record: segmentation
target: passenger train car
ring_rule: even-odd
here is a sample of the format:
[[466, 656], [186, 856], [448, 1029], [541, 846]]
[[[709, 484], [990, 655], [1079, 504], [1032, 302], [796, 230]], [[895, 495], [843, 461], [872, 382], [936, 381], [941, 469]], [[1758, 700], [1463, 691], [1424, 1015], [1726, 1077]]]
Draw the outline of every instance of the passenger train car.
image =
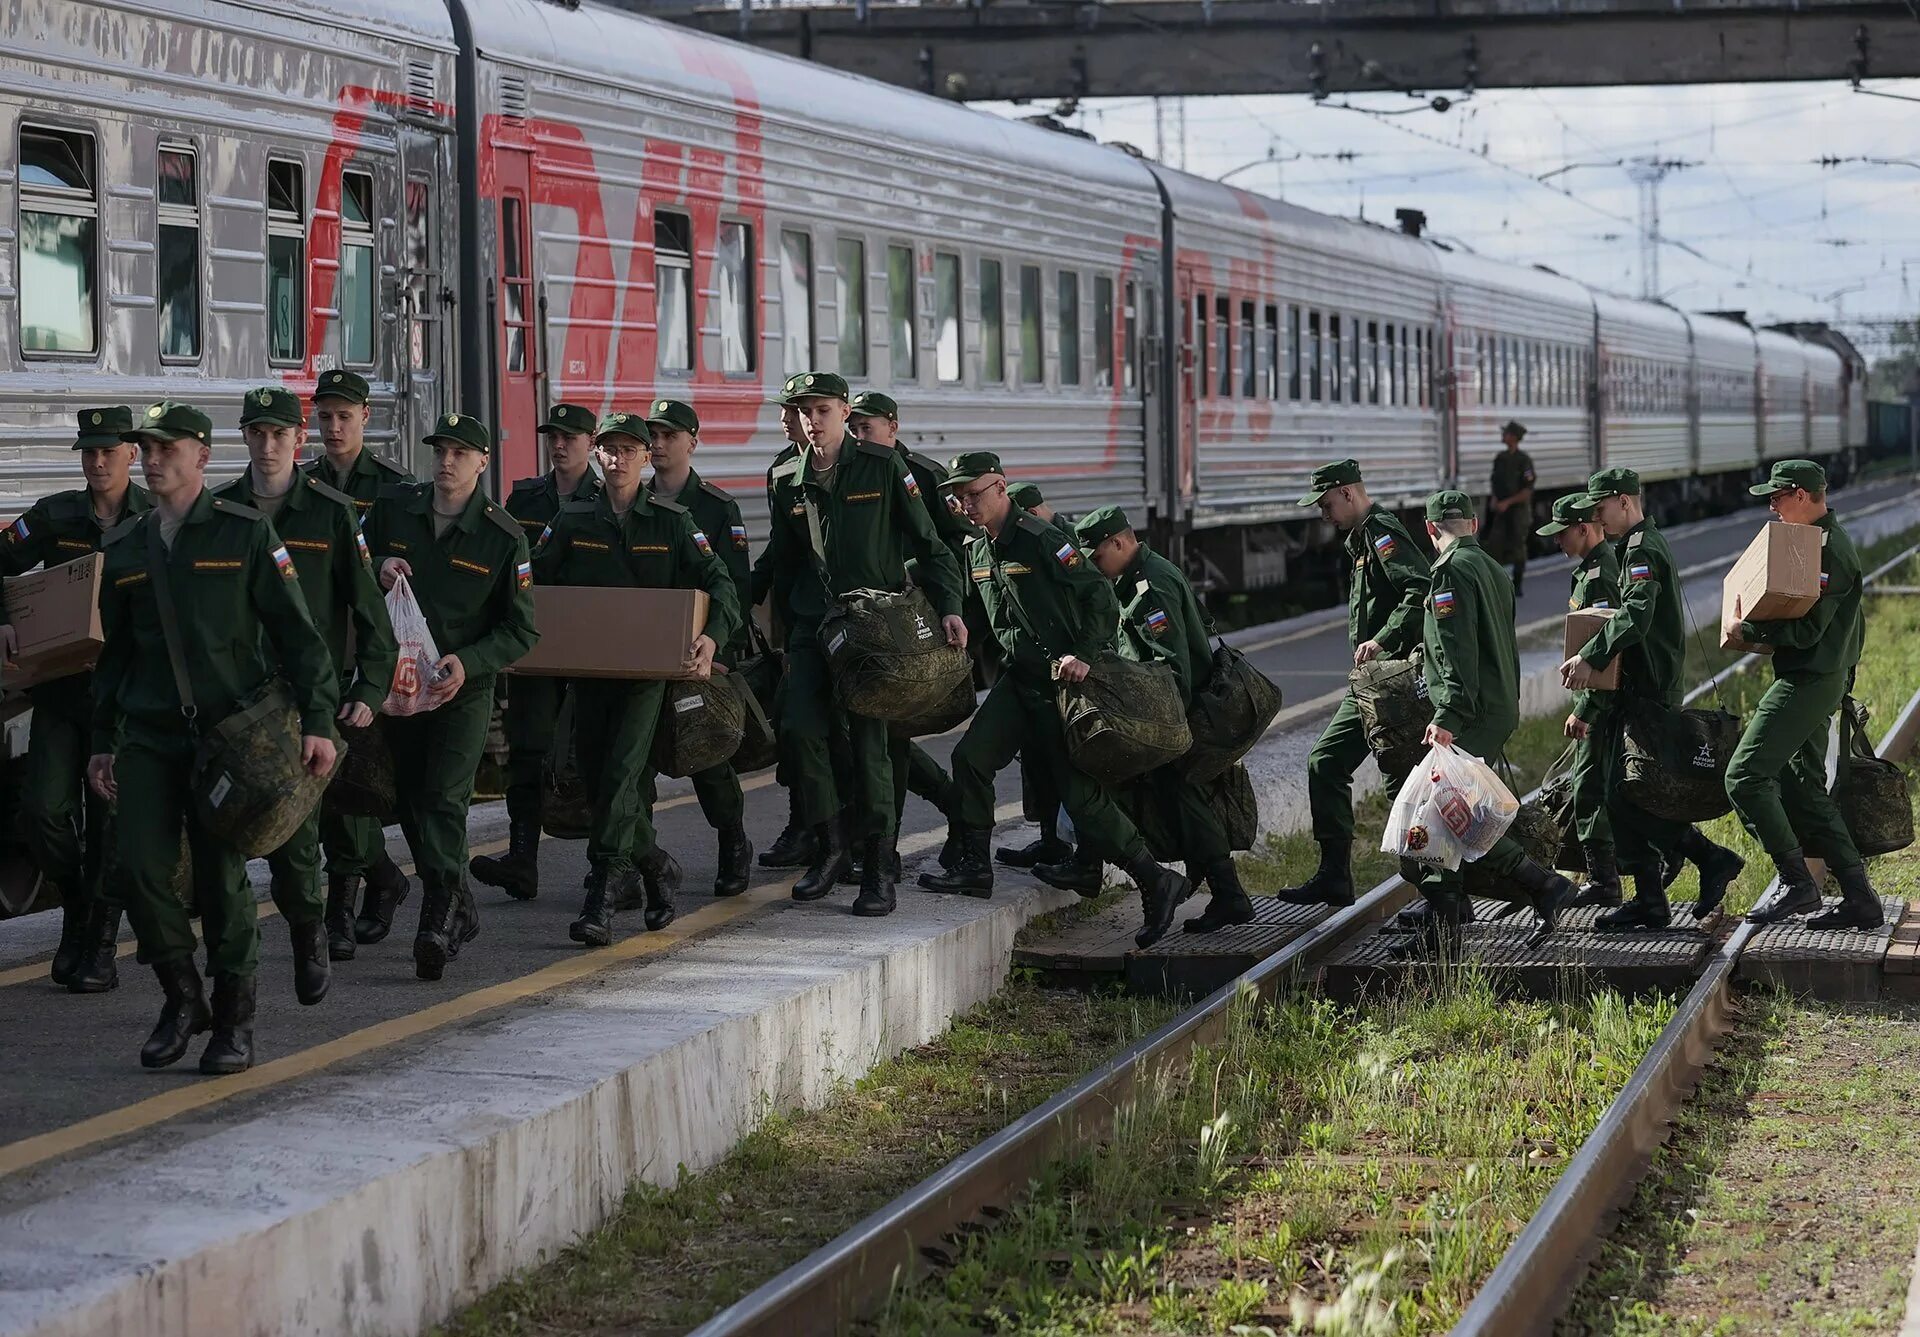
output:
[[77, 480], [67, 448], [78, 406], [188, 397], [214, 414], [221, 470], [238, 469], [241, 391], [270, 378], [307, 393], [324, 368], [353, 367], [375, 385], [374, 445], [415, 467], [425, 424], [457, 408], [495, 427], [494, 489], [542, 467], [535, 423], [561, 398], [603, 408], [664, 396], [690, 399], [702, 416], [701, 471], [737, 492], [762, 533], [764, 467], [783, 440], [768, 397], [794, 369], [830, 368], [902, 402], [905, 439], [933, 456], [990, 447], [1067, 511], [1121, 501], [1199, 575], [1244, 588], [1273, 583], [1326, 535], [1292, 503], [1316, 462], [1355, 454], [1384, 502], [1403, 508], [1448, 482], [1483, 488], [1502, 421], [1525, 420], [1545, 502], [1604, 463], [1627, 463], [1668, 484], [1663, 504], [1690, 508], [1733, 493], [1767, 459], [1860, 447], [1861, 371], [1824, 343], [1608, 295], [1543, 270], [1503, 265], [1390, 229], [1335, 219], [1146, 162], [1129, 153], [603, 7], [540, 0], [314, 0], [297, 8], [224, 0], [21, 0], [0, 13], [0, 131], [14, 163], [0, 177], [0, 511]]

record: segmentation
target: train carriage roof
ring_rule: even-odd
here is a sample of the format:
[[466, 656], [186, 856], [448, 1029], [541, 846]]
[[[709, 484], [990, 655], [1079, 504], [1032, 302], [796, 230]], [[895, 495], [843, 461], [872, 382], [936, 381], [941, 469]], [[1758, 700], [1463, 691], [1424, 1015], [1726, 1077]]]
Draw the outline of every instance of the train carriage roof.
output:
[[1434, 268], [1430, 247], [1417, 239], [1393, 229], [1312, 211], [1303, 207], [1151, 162], [1148, 167], [1164, 186], [1176, 218], [1205, 220], [1209, 224], [1230, 228], [1238, 224], [1279, 241], [1351, 255], [1412, 273], [1431, 274]]
[[[223, 7], [252, 11], [269, 16], [274, 22], [283, 24], [291, 17], [323, 28], [351, 30], [368, 34], [410, 40], [427, 47], [454, 50], [457, 42], [445, 0], [305, 0], [293, 10], [283, 3], [259, 3], [254, 0], [225, 0]], [[197, 12], [206, 6], [192, 5]]]

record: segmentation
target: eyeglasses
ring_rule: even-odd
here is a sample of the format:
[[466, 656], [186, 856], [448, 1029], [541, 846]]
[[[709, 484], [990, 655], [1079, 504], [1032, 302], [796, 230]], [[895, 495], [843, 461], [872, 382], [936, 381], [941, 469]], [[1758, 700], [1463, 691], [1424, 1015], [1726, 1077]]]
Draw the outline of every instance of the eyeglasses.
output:
[[954, 490], [954, 495], [963, 508], [970, 508], [977, 505], [996, 490], [1005, 491], [1005, 479], [996, 479], [985, 485], [969, 491]]
[[629, 441], [625, 444], [599, 443], [598, 448], [605, 454], [625, 460], [630, 460], [649, 453], [649, 446], [643, 443]]

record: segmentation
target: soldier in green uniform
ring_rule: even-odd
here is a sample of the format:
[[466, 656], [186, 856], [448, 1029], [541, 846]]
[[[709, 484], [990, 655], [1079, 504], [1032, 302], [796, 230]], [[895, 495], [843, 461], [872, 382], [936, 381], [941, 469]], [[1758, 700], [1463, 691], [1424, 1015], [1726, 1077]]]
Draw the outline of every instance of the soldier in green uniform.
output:
[[[313, 425], [321, 437], [322, 455], [304, 466], [302, 471], [351, 498], [357, 518], [363, 519], [384, 487], [414, 481], [410, 474], [365, 447], [365, 431], [370, 419], [369, 386], [365, 379], [351, 370], [331, 369], [319, 375], [313, 397]], [[387, 853], [383, 830], [375, 818], [321, 812], [320, 840], [325, 853], [329, 895], [338, 883], [351, 895], [351, 883], [364, 878], [363, 911], [353, 925], [356, 944], [374, 944], [386, 937], [394, 910], [408, 895], [408, 878]]]
[[[1445, 489], [1429, 498], [1425, 508], [1427, 534], [1438, 552], [1430, 571], [1422, 628], [1428, 686], [1435, 714], [1423, 740], [1430, 746], [1453, 747], [1488, 762], [1498, 758], [1518, 723], [1519, 668], [1512, 582], [1479, 544], [1472, 500], [1463, 492]], [[1466, 900], [1460, 871], [1405, 862], [1402, 875], [1419, 886], [1430, 910], [1411, 939], [1393, 949], [1398, 955], [1458, 955]], [[1523, 889], [1540, 922], [1535, 944], [1556, 928], [1559, 911], [1575, 894], [1573, 883], [1530, 858], [1516, 841], [1504, 835], [1479, 863]]]
[[1069, 534], [1012, 505], [998, 456], [986, 451], [958, 455], [948, 480], [970, 520], [984, 530], [968, 546], [969, 569], [1008, 667], [989, 691], [952, 756], [955, 787], [952, 871], [921, 874], [920, 885], [932, 891], [991, 896], [994, 873], [989, 854], [995, 776], [1024, 748], [1031, 748], [1054, 776], [1083, 846], [1123, 867], [1141, 890], [1144, 924], [1136, 939], [1143, 948], [1165, 935], [1178, 904], [1192, 889], [1187, 879], [1153, 861], [1138, 830], [1105, 787], [1069, 762], [1053, 682], [1083, 682], [1094, 659], [1115, 647], [1120, 609], [1111, 583], [1087, 562]]
[[[86, 790], [85, 773], [90, 750], [91, 675], [83, 672], [40, 683], [28, 691], [33, 710], [21, 806], [27, 846], [44, 880], [58, 895], [62, 909], [62, 931], [50, 968], [51, 981], [79, 993], [104, 992], [117, 986], [117, 939], [121, 918], [120, 905], [102, 898], [99, 884], [107, 810], [104, 802]], [[80, 410], [74, 450], [79, 452], [85, 487], [49, 494], [6, 528], [0, 542], [0, 576], [17, 576], [41, 564], [59, 565], [99, 551], [110, 533], [151, 507], [146, 492], [129, 480], [136, 449], [120, 437], [133, 426], [132, 411], [124, 405]], [[0, 649], [10, 661], [18, 645], [0, 586]]]
[[[678, 505], [714, 548], [726, 570], [737, 609], [732, 633], [720, 644], [717, 662], [729, 670], [748, 654], [746, 609], [751, 587], [748, 534], [739, 505], [730, 493], [698, 475], [691, 458], [698, 447], [699, 418], [693, 408], [680, 400], [657, 399], [645, 424], [651, 435], [648, 450], [653, 472], [648, 484], [649, 495]], [[744, 798], [739, 777], [729, 762], [691, 776], [693, 787], [704, 817], [719, 836], [714, 891], [717, 898], [738, 895], [747, 889], [755, 853], [744, 829]]]
[[1511, 563], [1516, 597], [1523, 591], [1535, 472], [1530, 456], [1519, 447], [1528, 429], [1518, 421], [1509, 421], [1501, 430], [1503, 452], [1493, 459], [1487, 549], [1499, 561]]
[[[153, 1069], [177, 1062], [195, 1034], [213, 1027], [199, 1068], [210, 1075], [240, 1072], [251, 1066], [259, 928], [243, 855], [216, 839], [194, 816], [192, 765], [196, 748], [196, 721], [211, 727], [257, 695], [279, 671], [300, 714], [301, 765], [320, 776], [333, 768], [337, 677], [325, 642], [310, 617], [292, 558], [260, 511], [214, 496], [204, 486], [212, 426], [204, 413], [184, 403], [163, 402], [151, 405], [124, 438], [141, 443], [144, 474], [155, 509], [114, 530], [106, 548], [99, 609], [106, 640], [95, 672], [89, 784], [109, 802], [128, 796], [116, 811], [114, 852], [142, 963], [152, 966], [166, 995], [165, 1007], [140, 1056]], [[197, 945], [189, 914], [171, 890], [184, 828], [190, 845], [193, 886], [214, 985], [210, 1010], [193, 957]], [[176, 652], [191, 672], [192, 716], [182, 701], [156, 588], [156, 572], [164, 575], [176, 614]]]
[[[686, 650], [699, 678], [710, 674], [718, 647], [733, 643], [741, 622], [734, 584], [711, 539], [679, 503], [656, 495], [641, 485], [648, 454], [649, 425], [641, 414], [616, 412], [602, 420], [594, 442], [607, 462], [606, 488], [592, 500], [570, 500], [545, 532], [533, 557], [536, 578], [543, 584], [607, 587], [705, 589], [710, 599], [706, 628]], [[587, 892], [581, 913], [569, 928], [572, 939], [587, 946], [609, 945], [615, 908], [628, 900], [636, 876], [645, 886], [645, 927], [656, 931], [672, 921], [681, 873], [678, 863], [657, 845], [644, 790], [650, 777], [649, 758], [667, 684], [658, 680], [584, 679], [575, 684], [576, 737], [582, 775], [592, 801]]]
[[864, 843], [864, 874], [854, 913], [876, 917], [893, 911], [897, 824], [889, 736], [885, 721], [846, 716], [852, 792], [842, 793], [831, 763], [830, 740], [839, 716], [819, 624], [832, 601], [857, 588], [898, 590], [906, 585], [909, 558], [952, 646], [966, 648], [957, 569], [920, 496], [921, 486], [898, 451], [857, 441], [845, 430], [850, 411], [846, 382], [835, 373], [804, 373], [792, 400], [807, 430], [810, 446], [774, 471], [768, 556], [775, 570], [790, 572], [786, 612], [790, 619], [783, 724], [796, 803], [818, 839], [815, 861], [792, 889], [796, 900], [825, 897], [849, 867], [855, 838]]
[[467, 814], [491, 716], [495, 674], [525, 654], [536, 642], [529, 549], [520, 523], [478, 488], [492, 445], [485, 425], [466, 415], [446, 414], [423, 440], [435, 454], [434, 481], [388, 487], [368, 514], [364, 528], [381, 585], [390, 591], [400, 576], [407, 577], [440, 655], [432, 677], [431, 708], [419, 714], [388, 718], [386, 728], [394, 756], [402, 823], [424, 889], [414, 947], [416, 975], [434, 981], [480, 927], [467, 878]]
[[[1039, 828], [1038, 838], [1023, 846], [1002, 846], [995, 850], [995, 862], [1018, 869], [1030, 869], [1040, 864], [1064, 865], [1072, 859], [1075, 846], [1060, 834], [1059, 821], [1061, 806], [1057, 788], [1043, 766], [1036, 763], [1023, 747], [1020, 756], [1020, 766], [1023, 819]], [[1063, 529], [1068, 527], [1057, 518], [1054, 509], [1046, 502], [1041, 487], [1031, 482], [1008, 482], [1008, 496], [1015, 506]]]
[[[813, 829], [802, 819], [785, 743], [782, 739], [775, 770], [775, 782], [788, 796], [789, 815], [784, 828], [767, 850], [758, 855], [759, 866], [774, 868], [808, 868], [818, 854]], [[743, 622], [749, 610], [770, 597], [772, 632], [777, 644], [783, 642], [792, 572], [774, 568], [770, 546], [764, 547], [753, 565], [747, 610], [743, 610]], [[809, 447], [798, 409], [788, 399], [802, 388], [806, 372], [787, 377], [780, 394], [770, 401], [778, 407], [785, 443], [766, 470], [767, 506], [772, 511], [775, 473]], [[776, 688], [773, 714], [776, 724], [783, 713], [786, 684], [784, 675]], [[836, 776], [844, 776], [844, 740], [838, 739], [833, 755]]]
[[[1429, 565], [1403, 523], [1369, 497], [1358, 462], [1348, 458], [1316, 469], [1299, 506], [1317, 505], [1325, 521], [1346, 532], [1345, 551], [1353, 572], [1348, 602], [1348, 630], [1356, 666], [1380, 656], [1405, 658], [1421, 643], [1422, 605], [1428, 593]], [[1308, 757], [1308, 791], [1313, 835], [1319, 847], [1319, 867], [1302, 886], [1277, 891], [1278, 900], [1295, 904], [1351, 905], [1355, 899], [1350, 865], [1354, 828], [1351, 787], [1353, 774], [1370, 753], [1354, 696], [1346, 694]], [[1389, 788], [1396, 788], [1402, 777], [1387, 776]]]
[[[1183, 572], [1139, 539], [1122, 508], [1107, 505], [1090, 511], [1075, 524], [1076, 539], [1103, 575], [1113, 582], [1120, 607], [1122, 651], [1146, 662], [1161, 658], [1172, 667], [1184, 705], [1191, 708], [1193, 697], [1212, 679], [1211, 625]], [[1164, 766], [1135, 782], [1145, 787], [1148, 799], [1173, 814], [1189, 879], [1197, 886], [1204, 879], [1212, 895], [1206, 910], [1183, 925], [1187, 932], [1205, 933], [1254, 920], [1255, 909], [1238, 876], [1230, 840], [1209, 786], [1194, 785], [1171, 766]], [[1073, 885], [1068, 888], [1091, 895], [1099, 891], [1098, 865], [1092, 886]], [[1056, 886], [1053, 867], [1042, 865], [1035, 874]]]
[[[356, 729], [368, 726], [390, 689], [396, 655], [395, 639], [351, 498], [295, 466], [306, 426], [298, 397], [282, 387], [262, 387], [246, 393], [240, 421], [251, 464], [241, 477], [215, 490], [213, 496], [255, 509], [268, 518], [291, 556], [311, 618], [326, 641], [342, 701], [337, 719]], [[355, 953], [353, 914], [358, 877], [332, 873], [323, 903], [320, 888], [321, 813], [317, 808], [284, 846], [269, 855], [271, 897], [288, 924], [294, 951], [296, 995], [303, 1005], [318, 1004], [328, 991], [331, 960], [351, 960]], [[346, 653], [350, 626], [355, 647], [351, 660]]]
[[[501, 888], [515, 899], [531, 900], [538, 894], [538, 852], [541, 835], [542, 768], [553, 744], [556, 721], [567, 689], [567, 681], [553, 676], [513, 676], [506, 684], [505, 728], [509, 749], [505, 795], [509, 824], [509, 850], [502, 856], [475, 856], [468, 865], [472, 876], [482, 884]], [[577, 404], [556, 403], [536, 431], [546, 442], [550, 468], [546, 473], [515, 481], [504, 509], [518, 522], [531, 547], [568, 500], [593, 500], [602, 485], [592, 466], [596, 425], [593, 411]]]
[[1825, 752], [1834, 714], [1851, 686], [1864, 646], [1861, 563], [1853, 541], [1827, 503], [1825, 470], [1810, 460], [1775, 461], [1765, 482], [1751, 488], [1783, 523], [1815, 525], [1823, 532], [1819, 599], [1803, 617], [1789, 620], [1746, 620], [1736, 600], [1739, 639], [1772, 647], [1774, 678], [1748, 725], [1726, 773], [1727, 792], [1742, 823], [1773, 859], [1779, 874], [1779, 891], [1747, 917], [1763, 925], [1821, 908], [1821, 896], [1804, 859], [1808, 853], [1825, 860], [1839, 884], [1843, 897], [1836, 907], [1807, 921], [1810, 929], [1877, 928], [1884, 912], [1853, 838], [1829, 791]]

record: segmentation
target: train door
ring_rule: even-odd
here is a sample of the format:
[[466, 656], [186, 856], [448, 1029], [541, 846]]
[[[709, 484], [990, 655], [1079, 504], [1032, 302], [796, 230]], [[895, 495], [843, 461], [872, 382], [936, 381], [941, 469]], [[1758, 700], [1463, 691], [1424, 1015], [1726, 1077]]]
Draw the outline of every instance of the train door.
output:
[[1144, 457], [1148, 495], [1167, 517], [1172, 518], [1177, 510], [1173, 496], [1153, 480], [1167, 478], [1165, 462], [1166, 431], [1159, 359], [1162, 355], [1160, 296], [1158, 286], [1137, 277], [1128, 279], [1124, 285], [1122, 323], [1124, 393], [1139, 393], [1143, 418]]
[[494, 430], [497, 435], [495, 457], [499, 480], [535, 475], [540, 468], [536, 428], [539, 417], [538, 379], [541, 356], [532, 266], [531, 151], [497, 144], [494, 149], [497, 218], [495, 222], [496, 268], [491, 292], [492, 324], [496, 332]]
[[444, 277], [457, 245], [453, 221], [457, 212], [449, 193], [454, 173], [452, 137], [409, 127], [401, 131], [402, 195], [402, 238], [399, 286], [402, 349], [396, 370], [399, 463], [423, 477], [425, 461], [411, 457], [428, 425], [441, 414], [458, 410], [456, 359], [451, 336], [456, 323], [454, 287]]

